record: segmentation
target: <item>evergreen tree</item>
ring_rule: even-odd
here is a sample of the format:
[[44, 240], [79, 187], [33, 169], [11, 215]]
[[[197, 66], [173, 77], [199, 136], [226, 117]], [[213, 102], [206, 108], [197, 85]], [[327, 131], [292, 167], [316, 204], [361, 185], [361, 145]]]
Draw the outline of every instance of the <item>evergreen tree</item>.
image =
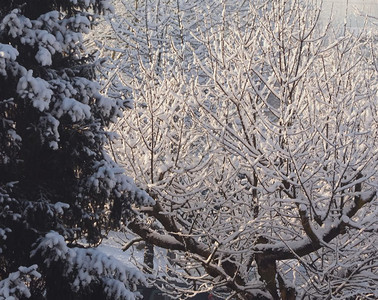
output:
[[109, 99], [99, 94], [99, 85], [95, 82], [94, 71], [97, 63], [84, 54], [82, 33], [88, 33], [98, 14], [112, 8], [107, 1], [91, 0], [10, 0], [0, 6], [0, 299], [21, 299], [25, 298], [38, 299], [132, 299], [139, 294], [131, 292], [134, 284], [144, 280], [138, 274], [116, 264], [110, 258], [91, 248], [101, 241], [103, 232], [119, 225], [131, 205], [149, 202], [147, 194], [137, 189], [131, 179], [124, 175], [122, 170], [106, 153], [103, 146], [113, 136], [105, 128], [123, 114], [122, 110], [131, 104], [126, 101]]

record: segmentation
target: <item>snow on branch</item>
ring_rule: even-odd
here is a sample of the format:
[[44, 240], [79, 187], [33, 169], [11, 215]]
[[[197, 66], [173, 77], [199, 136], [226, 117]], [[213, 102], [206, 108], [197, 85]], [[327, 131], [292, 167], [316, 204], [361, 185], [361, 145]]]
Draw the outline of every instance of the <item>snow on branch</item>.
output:
[[100, 251], [95, 249], [69, 248], [62, 236], [55, 232], [50, 232], [43, 238], [39, 242], [36, 248], [32, 251], [31, 256], [42, 255], [47, 268], [52, 264], [57, 262], [64, 265], [64, 272], [63, 276], [72, 278], [71, 283], [72, 288], [75, 292], [87, 287], [93, 282], [101, 282], [109, 299], [122, 299], [131, 300], [139, 298], [140, 295], [135, 290], [137, 284], [147, 285], [146, 277], [138, 270], [130, 268], [122, 264], [114, 258], [106, 255]]
[[15, 48], [10, 45], [2, 44], [0, 42], [0, 74], [4, 76], [6, 76], [6, 72], [5, 69], [8, 62], [9, 61], [15, 61], [19, 53]]
[[8, 277], [0, 281], [0, 299], [15, 300], [25, 297], [28, 298], [31, 296], [29, 288], [29, 284], [33, 278], [40, 278], [41, 274], [37, 270], [37, 265], [33, 265], [29, 267], [19, 267], [17, 272], [10, 273]]
[[[361, 248], [375, 241], [377, 206], [377, 175], [378, 165], [377, 102], [376, 33], [363, 32], [359, 37], [347, 30], [341, 38], [331, 24], [322, 24], [319, 18], [321, 9], [316, 3], [303, 1], [257, 1], [254, 6], [244, 5], [237, 7], [230, 1], [223, 1], [221, 14], [218, 9], [204, 13], [194, 0], [190, 9], [185, 1], [170, 2], [152, 1], [128, 8], [122, 16], [123, 6], [111, 24], [115, 32], [101, 50], [112, 54], [113, 68], [105, 79], [109, 91], [134, 99], [134, 106], [114, 127], [121, 137], [113, 144], [114, 155], [138, 184], [150, 192], [156, 202], [154, 206], [135, 210], [135, 219], [130, 222], [129, 228], [148, 242], [174, 251], [175, 255], [166, 276], [185, 272], [195, 287], [226, 285], [243, 298], [242, 290], [256, 277], [260, 278], [273, 298], [279, 298], [278, 289], [299, 296], [309, 293], [323, 297], [329, 290], [321, 277], [327, 264], [343, 263], [333, 271], [347, 274], [338, 281], [330, 278], [329, 285], [341, 286], [336, 290], [342, 296], [357, 263], [342, 247], [355, 241], [355, 256], [364, 253], [363, 261], [371, 263], [366, 274], [374, 271], [374, 263], [368, 257], [376, 257], [377, 248], [368, 248], [370, 252], [360, 252]], [[368, 289], [358, 280], [359, 272], [352, 284], [359, 286], [362, 296]], [[215, 8], [220, 2], [208, 0], [207, 7]], [[169, 24], [176, 16], [182, 26]], [[170, 13], [171, 4], [179, 14]], [[133, 33], [131, 42], [126, 39]]]

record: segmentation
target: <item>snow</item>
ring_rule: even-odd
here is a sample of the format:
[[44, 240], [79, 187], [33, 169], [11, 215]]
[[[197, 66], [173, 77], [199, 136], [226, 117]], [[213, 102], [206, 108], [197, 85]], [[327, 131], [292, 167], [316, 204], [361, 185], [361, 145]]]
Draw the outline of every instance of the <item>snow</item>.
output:
[[32, 277], [39, 278], [42, 276], [37, 270], [37, 265], [33, 265], [29, 267], [20, 266], [16, 272], [10, 273], [8, 277], [0, 281], [0, 299], [11, 300], [16, 300], [23, 297], [29, 298], [31, 295], [29, 289], [29, 283], [32, 279]]
[[[113, 196], [111, 200], [105, 200], [104, 215], [115, 196], [124, 200], [123, 193], [128, 193], [142, 203], [151, 204], [152, 200], [147, 194], [136, 187], [132, 179], [124, 175], [124, 171], [107, 156], [103, 146], [107, 140], [107, 125], [123, 114], [124, 101], [105, 98], [100, 93], [100, 85], [92, 80], [89, 72], [94, 72], [96, 64], [85, 64], [80, 60], [85, 53], [83, 42], [83, 33], [88, 33], [96, 17], [95, 12], [84, 11], [82, 4], [94, 10], [100, 9], [112, 9], [109, 1], [86, 0], [78, 1], [81, 5], [67, 14], [67, 6], [61, 12], [55, 11], [47, 12], [35, 20], [31, 20], [22, 15], [22, 9], [16, 9], [4, 16], [0, 22], [0, 30], [6, 42], [0, 44], [0, 77], [13, 76], [17, 94], [12, 98], [0, 101], [0, 122], [5, 128], [3, 138], [7, 145], [15, 147], [15, 161], [20, 161], [16, 151], [22, 146], [21, 132], [24, 128], [11, 119], [15, 114], [18, 120], [22, 118], [24, 111], [33, 117], [29, 128], [35, 129], [43, 147], [47, 145], [55, 150], [67, 146], [60, 144], [60, 133], [75, 130], [84, 137], [86, 146], [73, 145], [75, 155], [79, 156], [83, 151], [91, 155], [90, 167], [94, 167], [93, 182], [103, 197], [105, 193]], [[67, 277], [75, 291], [87, 286], [95, 281], [103, 285], [108, 297], [112, 299], [136, 299], [140, 295], [135, 291], [135, 286], [147, 284], [144, 276], [139, 270], [126, 265], [96, 249], [70, 248], [66, 242], [67, 237], [51, 231], [37, 241], [31, 255], [44, 259], [45, 266], [20, 267], [18, 271], [10, 274], [7, 265], [3, 271], [10, 277], [0, 279], [0, 299], [15, 299], [31, 297], [29, 289], [30, 281], [41, 276], [38, 272], [38, 268], [44, 271], [54, 262], [60, 262], [64, 267], [61, 275]], [[9, 190], [11, 185], [2, 181], [0, 189], [1, 219], [9, 220], [10, 224], [24, 220], [32, 231], [35, 224], [24, 216], [29, 212], [16, 205], [20, 199], [11, 199], [2, 191], [3, 185]], [[42, 206], [46, 204], [46, 214], [61, 220], [60, 215], [64, 214], [70, 207], [67, 203], [55, 202], [53, 193], [48, 193], [48, 197], [44, 198]], [[0, 232], [1, 247], [0, 252], [4, 251], [3, 242], [8, 242], [10, 229], [1, 225]], [[56, 230], [71, 234], [70, 230], [65, 231], [63, 223], [50, 223]], [[87, 191], [87, 186], [82, 186], [84, 197], [91, 197], [93, 190]], [[41, 203], [30, 202], [31, 210]], [[4, 160], [12, 161], [6, 151]], [[27, 60], [27, 67], [20, 65]], [[88, 179], [84, 173], [82, 182]], [[7, 205], [7, 200], [16, 202]], [[3, 106], [11, 109], [2, 111]], [[16, 46], [7, 45], [8, 41]], [[55, 61], [56, 57], [64, 59]], [[11, 211], [15, 207], [20, 210]]]
[[0, 25], [0, 30], [4, 30], [7, 27], [9, 27], [9, 31], [8, 34], [15, 38], [18, 36], [22, 35], [24, 28], [29, 28], [33, 27], [31, 21], [27, 18], [23, 16], [19, 16], [19, 10], [15, 8], [12, 12], [4, 17]]
[[18, 135], [14, 129], [9, 129], [8, 131], [8, 135], [10, 136], [13, 141], [20, 141], [22, 140], [20, 136]]
[[[257, 138], [257, 148], [262, 154], [257, 156], [238, 131], [247, 120], [243, 118], [256, 109], [239, 97], [238, 84], [245, 80], [247, 88], [241, 92], [248, 93], [256, 88], [253, 84], [249, 85], [245, 75], [249, 70], [242, 69], [232, 64], [233, 59], [248, 62], [248, 53], [235, 52], [233, 47], [238, 41], [225, 37], [225, 54], [227, 63], [226, 70], [220, 65], [212, 71], [209, 61], [201, 60], [204, 73], [208, 73], [213, 81], [222, 82], [223, 93], [215, 90], [214, 95], [219, 96], [219, 103], [213, 107], [220, 107], [226, 111], [231, 95], [246, 108], [242, 115], [232, 120], [235, 111], [229, 110], [227, 120], [216, 110], [206, 110], [207, 120], [195, 120], [205, 122], [214, 117], [215, 122], [204, 124], [200, 132], [183, 132], [180, 147], [176, 147], [177, 138], [173, 132], [166, 135], [167, 130], [174, 131], [176, 124], [167, 124], [171, 119], [180, 118], [179, 112], [180, 106], [172, 100], [172, 94], [164, 92], [174, 89], [174, 97], [182, 99], [193, 98], [179, 93], [180, 86], [168, 85], [159, 90], [159, 84], [146, 76], [146, 84], [140, 91], [143, 97], [147, 97], [149, 92], [153, 93], [152, 101], [161, 98], [169, 101], [157, 103], [157, 107], [163, 107], [167, 111], [158, 116], [159, 111], [148, 105], [153, 111], [152, 115], [157, 121], [149, 131], [148, 116], [143, 119], [145, 127], [138, 128], [141, 133], [153, 135], [158, 129], [163, 139], [167, 137], [174, 142], [165, 144], [158, 139], [152, 141], [146, 136], [133, 138], [142, 142], [140, 145], [132, 141], [133, 147], [126, 155], [132, 154], [132, 159], [128, 159], [140, 173], [134, 174], [141, 185], [149, 186], [165, 202], [164, 205], [168, 210], [171, 204], [187, 204], [188, 208], [181, 205], [178, 212], [173, 209], [166, 212], [174, 217], [178, 214], [183, 220], [177, 224], [184, 227], [192, 224], [193, 236], [199, 232], [199, 238], [206, 242], [209, 237], [221, 237], [226, 244], [221, 250], [230, 255], [252, 251], [245, 234], [251, 231], [251, 236], [264, 236], [268, 231], [273, 232], [267, 236], [271, 239], [270, 244], [258, 244], [254, 249], [288, 252], [288, 248], [296, 250], [310, 244], [310, 240], [305, 237], [295, 204], [299, 204], [299, 210], [307, 213], [308, 217], [313, 219], [313, 213], [325, 220], [323, 226], [315, 224], [315, 233], [320, 239], [332, 228], [336, 228], [338, 223], [333, 221], [333, 213], [340, 213], [338, 209], [331, 209], [328, 215], [327, 206], [338, 206], [342, 195], [343, 203], [342, 208], [348, 208], [353, 197], [353, 189], [359, 182], [354, 180], [357, 173], [347, 169], [356, 167], [359, 172], [374, 172], [360, 181], [366, 182], [367, 189], [375, 184], [376, 164], [376, 153], [370, 151], [376, 147], [376, 142], [365, 143], [363, 140], [364, 132], [348, 132], [349, 124], [359, 118], [358, 101], [352, 103], [353, 110], [343, 110], [342, 104], [355, 95], [339, 97], [328, 88], [329, 98], [319, 100], [315, 97], [308, 97], [308, 103], [303, 106], [306, 98], [294, 93], [293, 100], [299, 100], [286, 106], [280, 104], [273, 107], [263, 92], [251, 93], [250, 102], [257, 96], [254, 104], [258, 108], [265, 108], [260, 102], [266, 101], [268, 109], [278, 113], [282, 110], [281, 121], [288, 121], [293, 118], [292, 126], [281, 127], [269, 118], [263, 125], [264, 114], [259, 115], [260, 119], [247, 128], [244, 133]], [[21, 76], [17, 88], [20, 96], [31, 103], [42, 115], [43, 133], [51, 148], [58, 149], [60, 118], [67, 115], [75, 122], [81, 123], [95, 116], [113, 117], [120, 116], [119, 103], [98, 94], [99, 86], [83, 78], [48, 80], [33, 77], [32, 71], [19, 69]], [[139, 276], [137, 271], [124, 272], [118, 270], [128, 266], [132, 255], [121, 251], [120, 247], [106, 241], [97, 250], [73, 249], [66, 246], [64, 238], [53, 231], [42, 239], [37, 249], [47, 255], [46, 264], [59, 260], [70, 263], [69, 275], [74, 274], [73, 286], [78, 289], [82, 285], [87, 285], [95, 280], [94, 274], [101, 276], [111, 270], [112, 274], [119, 272], [119, 278], [107, 277], [103, 278], [108, 297], [133, 299], [134, 294], [124, 287], [127, 276]], [[79, 57], [82, 38], [82, 33], [88, 33], [90, 22], [87, 16], [78, 14], [63, 20], [56, 11], [48, 13], [33, 21], [19, 15], [19, 11], [15, 10], [5, 17], [1, 25], [1, 30], [7, 31], [11, 37], [20, 37], [21, 43], [33, 46], [38, 50], [34, 58], [42, 66], [51, 66], [54, 52], [70, 51]], [[263, 41], [254, 38], [262, 34], [258, 32], [250, 37], [253, 44], [262, 46], [267, 54], [262, 58], [260, 67], [258, 55], [253, 54], [249, 60], [253, 66], [250, 70], [258, 77], [265, 90], [269, 87], [276, 100], [284, 102], [288, 99], [284, 92], [287, 86], [280, 87], [276, 85], [280, 80], [287, 85], [297, 83], [301, 92], [320, 94], [323, 87], [317, 88], [317, 85], [333, 86], [332, 78], [337, 76], [336, 72], [328, 79], [322, 77], [321, 70], [316, 68], [322, 61], [324, 69], [330, 64], [332, 73], [338, 70], [340, 65], [326, 60], [333, 55], [327, 48], [321, 62], [312, 58], [299, 67], [299, 75], [289, 77], [291, 72], [281, 72], [273, 66], [274, 72], [266, 70], [269, 75], [256, 71], [274, 62], [277, 50], [273, 36], [263, 28], [259, 29], [268, 36]], [[124, 175], [124, 170], [106, 158], [91, 166], [95, 170], [87, 183], [91, 191], [109, 193], [116, 192], [118, 196], [128, 190], [132, 196], [138, 195], [140, 201], [136, 204], [153, 205], [153, 199], [136, 187], [132, 179]], [[151, 170], [151, 155], [147, 156], [139, 162], [134, 160], [142, 151], [142, 143], [148, 148], [152, 145], [153, 150], [147, 149], [143, 154], [155, 153], [154, 170], [159, 174], [165, 173], [174, 164], [165, 162], [170, 160], [170, 150], [177, 149], [178, 162], [170, 170], [176, 178], [162, 182], [145, 183], [142, 178], [158, 178]], [[194, 143], [186, 143], [194, 140], [184, 134], [198, 136], [223, 150], [218, 152], [211, 147], [207, 155], [216, 157], [207, 164], [201, 164], [197, 167], [190, 160], [196, 161], [199, 151], [188, 153]], [[258, 192], [260, 210], [258, 218], [251, 218], [245, 206], [251, 202], [251, 184], [232, 175], [238, 173], [258, 173], [259, 182], [255, 188]], [[0, 73], [5, 76], [7, 66], [17, 60], [18, 51], [9, 45], [0, 44]], [[289, 179], [290, 187], [298, 193], [294, 200], [284, 194], [282, 178]], [[369, 127], [374, 128], [372, 124], [376, 111], [366, 105]], [[58, 214], [62, 214], [69, 205], [59, 202], [52, 206]], [[95, 134], [88, 131], [86, 136], [93, 140], [106, 139], [106, 134]], [[219, 44], [210, 44], [215, 48], [213, 64], [224, 60], [217, 54]], [[362, 228], [370, 217], [363, 213], [361, 218], [354, 218]], [[27, 269], [20, 269], [18, 274], [10, 276], [9, 282], [19, 279]], [[341, 40], [335, 43], [334, 48], [344, 52], [347, 51]], [[167, 232], [153, 237], [164, 237], [168, 243], [175, 239]], [[341, 222], [351, 225], [353, 221], [345, 216], [341, 210]], [[12, 129], [7, 132], [16, 141], [20, 141], [16, 131]], [[307, 80], [311, 91], [300, 86], [303, 77]], [[83, 3], [86, 7], [95, 4], [93, 0], [73, 1]], [[370, 85], [368, 73], [362, 73], [366, 87]], [[327, 152], [322, 146], [322, 142], [336, 147]], [[329, 127], [331, 137], [322, 133], [325, 123]], [[225, 195], [213, 195], [210, 189], [225, 191]], [[309, 56], [314, 52], [306, 46], [312, 41], [305, 41], [304, 46]], [[353, 86], [348, 84], [346, 90], [363, 89], [357, 84]], [[210, 201], [220, 202], [221, 210], [214, 210], [214, 204]], [[295, 117], [295, 109], [300, 109], [300, 123]], [[210, 191], [197, 197], [203, 189], [202, 184]], [[221, 215], [225, 209], [229, 209], [233, 215]], [[334, 110], [322, 107], [323, 102], [327, 102]], [[127, 120], [136, 127], [139, 119]], [[208, 99], [206, 93], [203, 99], [211, 104], [216, 100]], [[352, 72], [349, 81], [352, 85], [356, 77]], [[203, 100], [189, 99], [188, 102], [196, 104]], [[1, 239], [7, 238], [4, 229], [0, 234]], [[278, 22], [272, 22], [273, 29], [277, 31]], [[340, 83], [340, 95], [346, 89]], [[289, 58], [288, 65], [294, 65], [295, 61]], [[316, 80], [312, 80], [312, 72], [317, 73]], [[115, 260], [104, 253], [114, 255], [119, 261]], [[353, 152], [355, 143], [361, 147]], [[341, 173], [348, 178], [343, 183]], [[324, 123], [323, 116], [332, 120]], [[356, 121], [354, 127], [364, 126]], [[284, 142], [280, 145], [278, 137], [283, 138]], [[50, 28], [55, 35], [42, 28]], [[207, 220], [201, 223], [202, 219], [207, 213]], [[219, 34], [211, 37], [218, 41]], [[79, 268], [77, 274], [73, 272], [73, 268]], [[189, 158], [187, 163], [181, 161], [186, 159], [185, 154]], [[10, 288], [4, 289], [10, 296]], [[237, 156], [240, 161], [229, 158]], [[376, 132], [371, 128], [371, 137]], [[96, 154], [87, 148], [87, 153]], [[208, 226], [206, 222], [213, 222], [212, 226]], [[216, 132], [222, 132], [221, 139]], [[331, 123], [340, 124], [335, 128]], [[143, 103], [151, 100], [143, 98]], [[293, 169], [297, 171], [288, 176]], [[313, 66], [315, 71], [308, 72]], [[141, 259], [137, 251], [137, 260]], [[280, 166], [280, 161], [287, 166]], [[307, 109], [315, 112], [307, 113]], [[344, 158], [336, 160], [336, 156]], [[174, 104], [171, 108], [167, 103]], [[342, 77], [336, 80], [342, 82]], [[372, 219], [377, 214], [371, 214]], [[192, 222], [194, 214], [196, 221]], [[368, 223], [367, 229], [372, 229]], [[100, 125], [96, 122], [93, 127]], [[146, 73], [140, 76], [151, 75]], [[217, 214], [216, 218], [211, 217]], [[76, 70], [71, 71], [76, 74]]]
[[143, 251], [135, 252], [131, 249], [124, 251], [121, 249], [123, 245], [121, 244], [124, 239], [119, 237], [120, 234], [112, 231], [108, 233], [108, 235], [103, 241], [97, 248], [97, 249], [105, 254], [115, 258], [124, 265], [135, 269], [135, 263], [132, 261], [135, 260], [142, 264], [143, 261]]
[[300, 205], [299, 203], [299, 210], [305, 212], [307, 211], [307, 206], [305, 204], [301, 203]]
[[12, 60], [16, 60], [16, 59], [19, 54], [19, 52], [13, 47], [11, 45], [3, 44], [0, 43], [0, 58]]
[[88, 186], [98, 192], [100, 187], [105, 187], [105, 190], [109, 191], [111, 189], [116, 188], [120, 191], [126, 191], [130, 193], [128, 197], [137, 199], [139, 205], [152, 205], [156, 202], [143, 190], [140, 190], [135, 184], [132, 178], [125, 175], [124, 169], [114, 162], [107, 156], [105, 154], [105, 159], [97, 162], [94, 167], [97, 171], [89, 178], [88, 182]]
[[73, 290], [78, 290], [83, 287], [88, 286], [92, 281], [100, 279], [104, 285], [106, 292], [110, 297], [116, 295], [116, 299], [135, 299], [139, 294], [135, 292], [131, 291], [136, 284], [147, 285], [146, 279], [142, 272], [131, 266], [121, 262], [114, 257], [109, 255], [99, 248], [95, 249], [91, 248], [87, 249], [81, 248], [69, 248], [65, 242], [64, 237], [55, 232], [50, 232], [41, 240], [36, 248], [31, 255], [33, 256], [40, 252], [45, 258], [45, 263], [48, 267], [52, 262], [61, 261], [68, 266], [65, 272], [65, 276], [73, 276], [72, 283]]
[[35, 57], [38, 62], [43, 66], [48, 66], [52, 64], [52, 59], [51, 54], [47, 49], [43, 47], [39, 47], [39, 51], [37, 53]]
[[63, 214], [64, 210], [64, 209], [68, 209], [70, 207], [69, 204], [60, 202], [58, 202], [54, 204], [54, 208], [57, 213], [59, 214]]
[[19, 53], [15, 48], [10, 45], [2, 44], [0, 42], [0, 74], [4, 76], [6, 76], [7, 75], [5, 70], [7, 63], [7, 61], [15, 61]]
[[[7, 233], [10, 233], [11, 231], [11, 229], [9, 228], [0, 228], [0, 242], [1, 240], [5, 241], [7, 238]], [[3, 250], [0, 245], [0, 254], [1, 254]]]
[[37, 78], [33, 77], [33, 71], [29, 70], [26, 74], [20, 78], [17, 87], [17, 93], [22, 97], [31, 99], [33, 106], [41, 111], [41, 112], [48, 109], [53, 92], [50, 88], [50, 85], [44, 80], [38, 77]]
[[60, 139], [60, 136], [58, 128], [60, 124], [60, 122], [54, 117], [49, 113], [47, 113], [46, 116], [40, 118], [40, 122], [46, 127], [46, 131], [45, 135], [49, 140], [49, 145], [52, 149], [57, 150], [58, 148], [58, 143]]
[[91, 117], [91, 109], [89, 105], [81, 103], [75, 99], [71, 98], [64, 98], [61, 106], [60, 115], [58, 112], [57, 116], [64, 115], [62, 114], [67, 113], [71, 118], [73, 122], [78, 122]]

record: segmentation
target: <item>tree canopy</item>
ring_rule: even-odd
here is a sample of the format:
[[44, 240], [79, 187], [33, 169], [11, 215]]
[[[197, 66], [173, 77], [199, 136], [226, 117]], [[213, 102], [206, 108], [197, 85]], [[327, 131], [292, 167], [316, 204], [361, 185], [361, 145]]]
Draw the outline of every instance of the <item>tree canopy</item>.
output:
[[[173, 251], [174, 255], [165, 256], [166, 262], [154, 270], [159, 282], [167, 290], [181, 290], [188, 294], [213, 290], [221, 295], [249, 299], [268, 299], [373, 297], [377, 292], [377, 250], [376, 246], [377, 194], [377, 38], [376, 27], [358, 32], [319, 21], [320, 7], [311, 1], [254, 1], [253, 5], [223, 1], [208, 1], [203, 11], [185, 1], [138, 1], [137, 11], [123, 16], [127, 21], [114, 23], [115, 34], [111, 40], [116, 64], [117, 80], [110, 88], [121, 90], [135, 100], [134, 108], [114, 126], [122, 137], [114, 146], [115, 156], [156, 201], [155, 205], [134, 209], [129, 228], [147, 242]], [[145, 24], [145, 31], [136, 31], [135, 40], [143, 41], [136, 46], [126, 43], [124, 37], [135, 28]], [[170, 17], [175, 10], [181, 18], [180, 24]], [[124, 246], [130, 247], [137, 239]]]
[[[345, 24], [339, 28], [320, 19], [321, 7], [317, 1], [291, 0], [222, 1], [152, 0], [118, 1], [116, 14], [108, 15], [109, 26], [88, 35], [103, 13], [114, 11], [108, 0], [11, 0], [0, 7], [0, 299], [135, 299], [141, 297], [136, 286], [153, 282], [174, 297], [189, 296], [209, 291], [223, 298], [252, 299], [363, 299], [377, 297], [377, 274], [378, 104], [377, 25], [374, 18], [369, 30], [353, 31]], [[125, 225], [136, 238], [126, 242], [124, 250], [143, 240], [149, 252], [139, 270], [131, 269], [96, 249], [108, 232]], [[159, 263], [154, 265], [150, 254], [156, 254]], [[91, 47], [92, 54], [86, 52], [85, 45]]]
[[117, 119], [131, 103], [122, 99], [110, 99], [100, 94], [100, 87], [95, 78], [95, 68], [100, 63], [84, 52], [83, 34], [88, 33], [99, 14], [112, 9], [108, 1], [87, 0], [57, 1], [31, 1], [7, 1], [0, 9], [0, 299], [21, 299], [30, 297], [34, 299], [133, 299], [139, 295], [134, 292], [136, 283], [145, 281], [142, 275], [119, 264], [91, 247], [98, 244], [107, 230], [118, 227], [123, 216], [127, 215], [131, 204], [145, 204], [152, 201], [146, 193], [136, 188], [133, 182], [109, 156], [103, 147], [113, 136], [105, 128]]

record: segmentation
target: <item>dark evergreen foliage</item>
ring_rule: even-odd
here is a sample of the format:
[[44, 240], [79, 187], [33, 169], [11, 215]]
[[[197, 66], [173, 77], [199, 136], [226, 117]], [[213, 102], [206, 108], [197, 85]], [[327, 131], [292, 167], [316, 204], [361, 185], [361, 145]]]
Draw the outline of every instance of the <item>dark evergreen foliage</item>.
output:
[[[128, 103], [122, 100], [111, 100], [99, 94], [99, 86], [94, 81], [94, 69], [97, 64], [82, 54], [82, 33], [86, 33], [92, 25], [97, 14], [110, 8], [108, 1], [90, 0], [86, 1], [76, 0], [13, 0], [2, 2], [0, 9], [0, 300], [6, 292], [21, 299], [31, 293], [31, 299], [103, 299], [112, 294], [110, 280], [111, 272], [97, 280], [93, 274], [102, 272], [83, 270], [94, 277], [88, 282], [77, 282], [80, 265], [83, 261], [76, 258], [79, 252], [93, 265], [100, 260], [104, 267], [109, 266], [91, 252], [82, 252], [80, 247], [97, 245], [101, 240], [103, 232], [118, 225], [131, 203], [149, 201], [147, 195], [134, 187], [133, 183], [107, 155], [104, 146], [111, 135], [105, 129], [107, 125], [121, 115]], [[117, 278], [128, 288], [125, 278]], [[15, 289], [9, 288], [9, 282], [15, 285]], [[22, 283], [27, 283], [22, 290]]]

